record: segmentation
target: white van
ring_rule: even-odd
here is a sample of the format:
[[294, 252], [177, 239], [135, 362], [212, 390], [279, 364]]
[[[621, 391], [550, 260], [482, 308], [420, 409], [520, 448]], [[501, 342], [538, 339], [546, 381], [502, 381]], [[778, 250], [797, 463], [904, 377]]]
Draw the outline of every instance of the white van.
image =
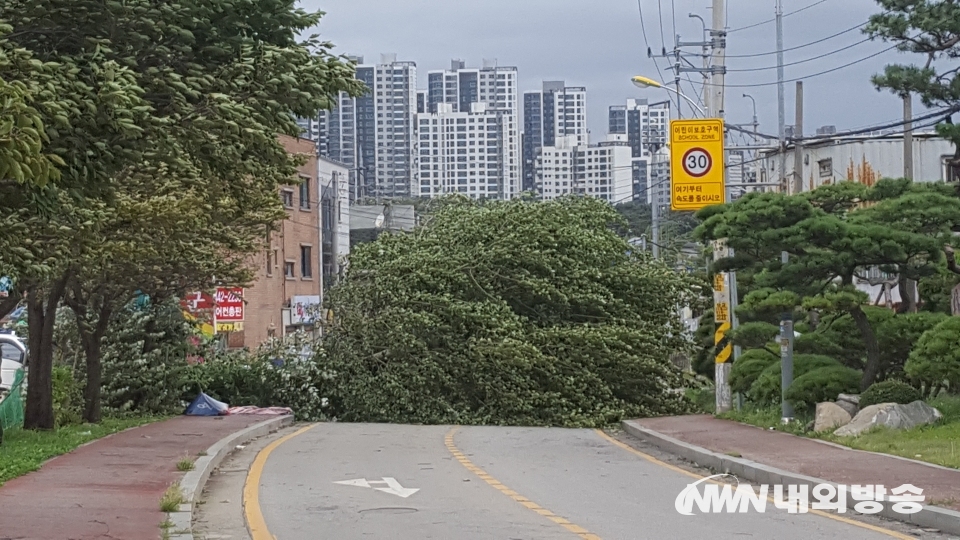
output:
[[0, 390], [7, 391], [11, 389], [16, 377], [17, 371], [23, 369], [26, 363], [26, 348], [17, 336], [11, 332], [7, 333], [0, 331]]

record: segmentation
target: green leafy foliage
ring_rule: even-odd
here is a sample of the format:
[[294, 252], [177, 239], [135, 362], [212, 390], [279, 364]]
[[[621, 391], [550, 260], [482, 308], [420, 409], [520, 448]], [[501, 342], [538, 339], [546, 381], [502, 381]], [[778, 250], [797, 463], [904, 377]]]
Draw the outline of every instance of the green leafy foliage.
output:
[[192, 398], [202, 391], [231, 406], [290, 407], [299, 421], [320, 421], [329, 419], [326, 412], [329, 400], [322, 394], [329, 385], [330, 373], [325, 370], [325, 354], [318, 344], [296, 334], [283, 340], [272, 340], [253, 353], [241, 351], [208, 355], [204, 361], [189, 368], [184, 381], [186, 396]]
[[[754, 403], [766, 405], [779, 403], [781, 399], [781, 362], [775, 362], [763, 370], [749, 390], [748, 395]], [[821, 368], [842, 367], [838, 361], [832, 358], [816, 355], [808, 355], [796, 354], [793, 360], [793, 367], [794, 383], [807, 373]]]
[[[917, 94], [925, 106], [930, 107], [960, 105], [960, 76], [950, 60], [938, 62], [943, 59], [955, 59], [960, 53], [960, 34], [954, 22], [960, 19], [960, 7], [955, 2], [932, 0], [919, 0], [907, 2], [899, 0], [877, 0], [884, 12], [871, 16], [864, 31], [872, 37], [894, 43], [900, 51], [920, 54], [922, 65], [895, 64], [886, 66], [884, 72], [873, 77], [874, 84], [879, 88], [887, 89], [898, 95]], [[940, 124], [937, 132], [956, 143], [960, 143], [960, 126], [949, 124]], [[960, 165], [954, 158], [954, 166]]]
[[854, 393], [858, 390], [861, 373], [857, 370], [842, 365], [834, 365], [813, 369], [795, 378], [786, 393], [786, 398], [798, 408], [813, 409], [817, 403], [836, 400], [840, 393]]
[[960, 386], [960, 317], [949, 317], [923, 334], [910, 354], [905, 367], [905, 374], [922, 387], [927, 395], [935, 395], [941, 389], [947, 388], [956, 393]]
[[746, 394], [764, 371], [772, 365], [780, 361], [779, 356], [767, 351], [759, 349], [745, 351], [735, 362], [732, 367], [730, 383], [732, 391], [735, 392]]
[[66, 366], [56, 366], [53, 370], [53, 406], [57, 427], [79, 424], [81, 420], [82, 394], [82, 387], [77, 381], [71, 369]]
[[628, 255], [630, 246], [610, 228], [622, 220], [608, 205], [592, 199], [570, 198], [535, 204], [518, 201], [481, 204], [456, 199], [434, 214], [430, 224], [411, 235], [384, 235], [352, 252], [350, 274], [328, 297], [337, 320], [325, 339], [328, 367], [333, 374], [330, 399], [333, 413], [342, 420], [387, 422], [601, 426], [625, 417], [671, 414], [685, 410], [679, 371], [668, 361], [672, 354], [690, 349], [676, 307], [694, 302], [693, 280], [637, 254]]
[[920, 392], [915, 388], [904, 382], [896, 380], [889, 380], [876, 383], [861, 394], [859, 404], [861, 408], [880, 403], [893, 403], [906, 404], [921, 399]]
[[[771, 317], [775, 311], [815, 310], [826, 318], [848, 315], [856, 332], [861, 342], [863, 353], [841, 358], [849, 367], [862, 368], [861, 389], [865, 388], [884, 375], [885, 370], [896, 369], [897, 358], [884, 359], [879, 341], [877, 321], [871, 319], [864, 306], [869, 299], [854, 286], [873, 267], [896, 275], [897, 281], [916, 280], [935, 274], [943, 263], [943, 247], [953, 238], [952, 230], [960, 224], [960, 200], [949, 189], [933, 184], [915, 184], [905, 180], [882, 180], [872, 187], [852, 182], [829, 185], [795, 196], [773, 193], [749, 194], [732, 204], [705, 209], [697, 215], [705, 221], [695, 233], [702, 240], [726, 239], [737, 255], [715, 263], [716, 269], [751, 272], [754, 289], [747, 295], [744, 303], [761, 316]], [[828, 345], [820, 335], [819, 343], [810, 343], [814, 347]], [[783, 251], [790, 256], [785, 264], [780, 257]], [[844, 352], [859, 349], [842, 347]]]

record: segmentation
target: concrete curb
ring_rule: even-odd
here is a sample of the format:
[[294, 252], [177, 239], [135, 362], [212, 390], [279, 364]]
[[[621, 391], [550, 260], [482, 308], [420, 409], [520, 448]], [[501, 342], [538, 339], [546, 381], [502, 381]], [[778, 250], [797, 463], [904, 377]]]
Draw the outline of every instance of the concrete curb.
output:
[[227, 436], [208, 448], [205, 454], [196, 460], [194, 469], [186, 473], [179, 482], [184, 501], [177, 512], [168, 513], [168, 518], [172, 525], [169, 536], [169, 540], [194, 540], [192, 529], [193, 513], [196, 503], [200, 498], [204, 487], [211, 474], [229, 454], [236, 450], [236, 446], [277, 431], [293, 423], [295, 417], [288, 415], [269, 419]]
[[[653, 445], [664, 451], [677, 455], [689, 461], [718, 473], [731, 474], [754, 483], [772, 485], [804, 484], [810, 486], [821, 484], [838, 485], [833, 482], [775, 468], [749, 460], [716, 453], [701, 447], [689, 444], [644, 427], [633, 421], [624, 421], [621, 426], [630, 435]], [[900, 514], [885, 506], [878, 515], [888, 519], [912, 524], [924, 528], [938, 529], [945, 533], [960, 535], [960, 512], [932, 506], [924, 506], [919, 513], [908, 515]], [[851, 507], [850, 512], [855, 512]]]

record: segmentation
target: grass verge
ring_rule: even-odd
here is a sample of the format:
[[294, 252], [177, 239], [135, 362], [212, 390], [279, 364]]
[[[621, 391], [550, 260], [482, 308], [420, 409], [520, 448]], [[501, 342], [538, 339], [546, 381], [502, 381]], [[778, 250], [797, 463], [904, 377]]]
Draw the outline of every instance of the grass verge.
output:
[[0, 487], [7, 481], [39, 469], [42, 464], [49, 459], [69, 452], [83, 444], [123, 430], [163, 419], [156, 417], [134, 417], [118, 419], [104, 419], [101, 424], [87, 424], [62, 427], [52, 431], [32, 431], [20, 429], [4, 433], [4, 441], [0, 448]]
[[930, 405], [940, 410], [944, 417], [939, 423], [907, 430], [876, 429], [855, 437], [837, 437], [830, 434], [822, 434], [820, 438], [857, 449], [890, 454], [935, 464], [960, 470], [960, 395], [939, 398], [929, 401]]
[[799, 435], [823, 439], [856, 449], [889, 454], [927, 462], [960, 470], [960, 396], [947, 396], [930, 400], [929, 404], [941, 411], [943, 419], [938, 423], [907, 430], [875, 429], [855, 437], [838, 437], [829, 432], [823, 433], [813, 433], [805, 430], [810, 418], [804, 418], [787, 425], [781, 425], [779, 408], [748, 408], [723, 414], [718, 417], [765, 428], [772, 428]]

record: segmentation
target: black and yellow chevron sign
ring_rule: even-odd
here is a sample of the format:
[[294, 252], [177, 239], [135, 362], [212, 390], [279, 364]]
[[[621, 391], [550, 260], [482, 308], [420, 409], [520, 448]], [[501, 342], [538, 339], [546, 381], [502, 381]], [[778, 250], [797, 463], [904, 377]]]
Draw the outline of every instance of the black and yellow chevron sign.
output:
[[714, 288], [714, 304], [715, 322], [718, 326], [715, 335], [716, 356], [715, 361], [718, 365], [729, 362], [732, 356], [733, 348], [726, 335], [732, 327], [732, 315], [730, 312], [730, 290], [728, 285], [729, 275], [726, 273], [717, 273], [714, 277], [713, 290]]

